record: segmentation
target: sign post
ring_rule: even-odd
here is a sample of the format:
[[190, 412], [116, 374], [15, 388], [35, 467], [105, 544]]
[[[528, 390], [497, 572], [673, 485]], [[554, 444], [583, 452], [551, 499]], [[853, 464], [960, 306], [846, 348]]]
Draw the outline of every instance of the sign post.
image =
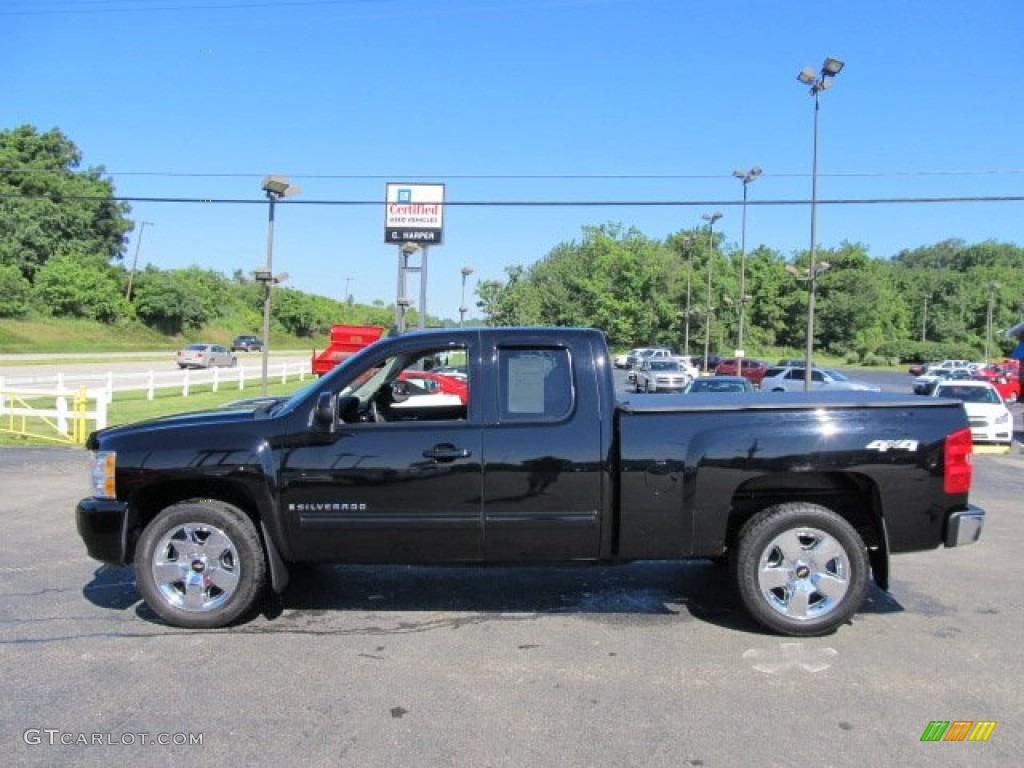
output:
[[[399, 246], [398, 294], [396, 298], [396, 324], [400, 333], [405, 329], [405, 312], [409, 304], [406, 293], [406, 277], [409, 272], [420, 272], [420, 287], [419, 328], [425, 327], [427, 311], [427, 263], [428, 245], [440, 245], [443, 241], [443, 213], [445, 188], [443, 184], [387, 183], [386, 188], [385, 215], [385, 242]], [[420, 252], [420, 267], [411, 267], [407, 264], [409, 256], [416, 251]]]

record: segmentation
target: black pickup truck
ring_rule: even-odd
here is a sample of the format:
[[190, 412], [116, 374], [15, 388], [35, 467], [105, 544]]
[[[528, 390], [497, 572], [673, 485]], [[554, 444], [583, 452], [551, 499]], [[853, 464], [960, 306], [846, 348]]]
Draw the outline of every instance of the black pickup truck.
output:
[[[378, 341], [285, 400], [272, 398], [102, 430], [91, 435], [93, 493], [76, 506], [77, 527], [91, 557], [113, 564], [135, 563], [138, 588], [149, 606], [169, 624], [196, 628], [222, 627], [251, 613], [268, 583], [278, 592], [286, 588], [290, 566], [301, 563], [614, 563], [648, 559], [713, 558], [727, 560], [742, 604], [761, 625], [788, 635], [817, 635], [832, 631], [859, 610], [871, 578], [887, 589], [890, 553], [964, 545], [979, 539], [985, 511], [969, 504], [971, 434], [960, 402], [879, 393], [694, 395], [644, 395], [617, 403], [610, 356], [602, 333], [588, 329], [486, 328], [414, 332]], [[448, 391], [429, 372], [442, 366], [465, 372], [466, 381]]]

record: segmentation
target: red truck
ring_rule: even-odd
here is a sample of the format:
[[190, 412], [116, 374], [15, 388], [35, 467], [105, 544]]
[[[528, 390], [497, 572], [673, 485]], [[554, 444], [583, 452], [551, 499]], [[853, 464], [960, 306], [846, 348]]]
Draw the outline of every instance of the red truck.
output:
[[334, 325], [331, 330], [330, 345], [319, 354], [314, 350], [312, 358], [312, 371], [314, 375], [320, 376], [324, 375], [349, 356], [378, 340], [384, 335], [386, 329], [382, 326]]

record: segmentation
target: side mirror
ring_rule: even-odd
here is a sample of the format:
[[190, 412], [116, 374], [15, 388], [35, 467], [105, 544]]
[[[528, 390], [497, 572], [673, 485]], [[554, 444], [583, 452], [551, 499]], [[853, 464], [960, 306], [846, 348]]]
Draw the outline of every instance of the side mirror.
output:
[[391, 383], [391, 389], [392, 401], [395, 403], [405, 402], [411, 396], [411, 387], [408, 381], [400, 380], [396, 380]]
[[337, 406], [337, 415], [341, 422], [348, 423], [360, 422], [360, 402], [358, 398], [352, 395], [346, 395], [339, 398]]
[[331, 392], [321, 392], [317, 399], [314, 411], [314, 421], [319, 425], [328, 427], [333, 426], [335, 417], [334, 409], [332, 403], [333, 398]]

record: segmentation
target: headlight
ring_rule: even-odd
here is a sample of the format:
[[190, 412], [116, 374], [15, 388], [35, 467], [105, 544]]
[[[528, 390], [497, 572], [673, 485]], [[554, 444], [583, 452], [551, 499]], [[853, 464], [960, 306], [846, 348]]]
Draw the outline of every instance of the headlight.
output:
[[1011, 418], [1009, 412], [1005, 412], [995, 418], [994, 423], [997, 424], [1005, 424], [1009, 422]]
[[116, 451], [97, 451], [92, 454], [91, 473], [92, 495], [97, 498], [107, 498], [112, 499], [116, 498], [115, 475]]

